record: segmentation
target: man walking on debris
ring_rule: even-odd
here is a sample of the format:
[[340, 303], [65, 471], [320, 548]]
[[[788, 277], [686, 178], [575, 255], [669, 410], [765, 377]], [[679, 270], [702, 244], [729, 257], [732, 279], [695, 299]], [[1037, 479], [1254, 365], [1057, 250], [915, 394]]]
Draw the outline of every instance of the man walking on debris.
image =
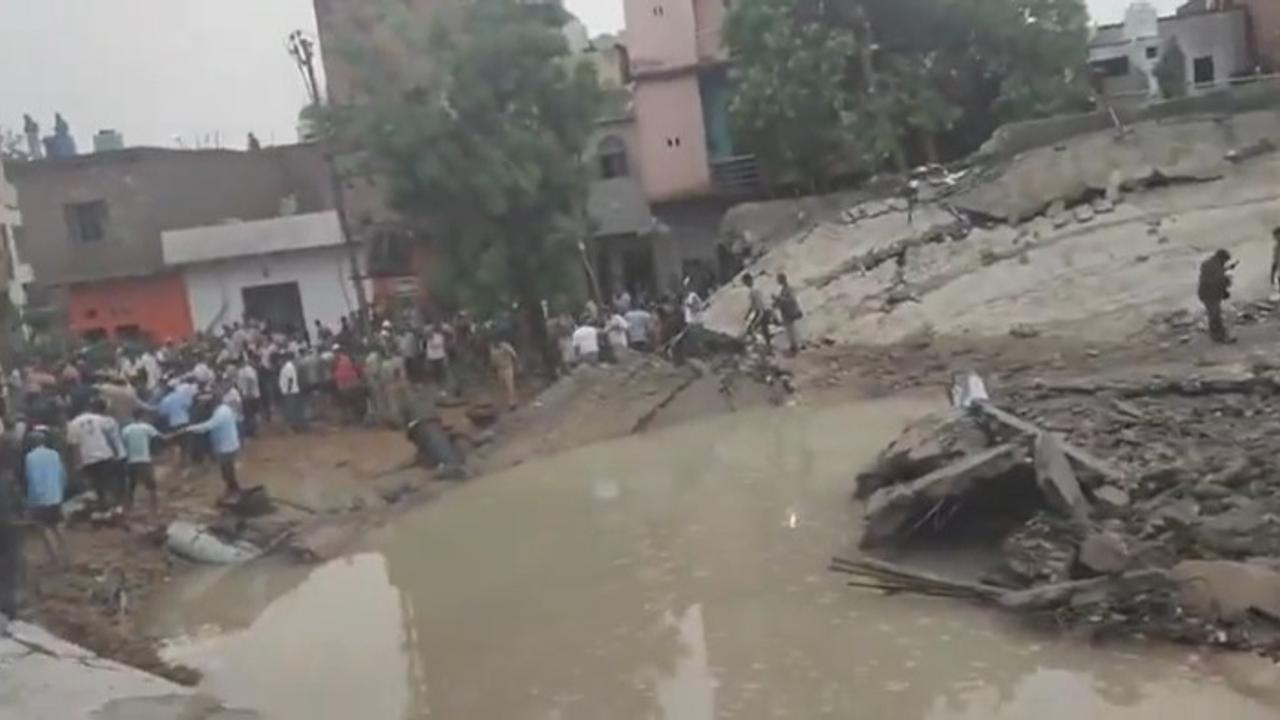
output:
[[1212, 340], [1218, 343], [1230, 343], [1235, 341], [1227, 333], [1222, 312], [1222, 304], [1230, 295], [1231, 278], [1229, 272], [1235, 265], [1229, 265], [1232, 255], [1226, 250], [1220, 249], [1201, 264], [1198, 289], [1199, 298], [1204, 306], [1208, 317], [1209, 333]]
[[792, 357], [799, 353], [800, 345], [798, 324], [803, 315], [798, 302], [785, 274], [779, 272], [776, 279], [779, 285], [779, 291], [775, 298], [774, 303], [781, 318], [784, 330], [789, 346], [789, 352]]
[[1280, 293], [1280, 226], [1273, 229], [1272, 234], [1274, 242], [1273, 249], [1273, 256], [1269, 280], [1274, 287], [1277, 293]]
[[758, 333], [763, 341], [766, 348], [771, 347], [770, 324], [770, 313], [763, 294], [754, 284], [754, 279], [749, 273], [743, 276], [743, 283], [749, 290], [749, 308], [745, 319], [746, 323], [746, 333], [748, 337], [754, 333]]

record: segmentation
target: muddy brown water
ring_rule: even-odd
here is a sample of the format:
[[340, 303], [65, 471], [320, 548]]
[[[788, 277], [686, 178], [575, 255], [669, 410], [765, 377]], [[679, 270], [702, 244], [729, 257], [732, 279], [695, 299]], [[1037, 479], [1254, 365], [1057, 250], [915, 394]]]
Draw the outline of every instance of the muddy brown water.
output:
[[351, 556], [314, 568], [262, 565], [198, 574], [182, 580], [151, 611], [152, 628], [169, 638], [166, 655], [205, 672], [204, 689], [230, 703], [281, 719], [526, 718], [535, 719], [892, 718], [903, 720], [1138, 718], [1275, 718], [1280, 710], [1235, 691], [1196, 653], [1172, 648], [1093, 646], [1024, 628], [1014, 619], [953, 601], [883, 595], [849, 588], [824, 568], [831, 554], [852, 551], [858, 518], [849, 498], [854, 472], [932, 401], [899, 399], [823, 410], [789, 410], [733, 415], [574, 451], [471, 482], [381, 531]]

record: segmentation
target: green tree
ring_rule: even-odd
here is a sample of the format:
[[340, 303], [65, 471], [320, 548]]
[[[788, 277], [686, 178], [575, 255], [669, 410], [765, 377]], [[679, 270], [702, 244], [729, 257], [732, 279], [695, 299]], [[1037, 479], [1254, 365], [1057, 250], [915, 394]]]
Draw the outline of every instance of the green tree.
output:
[[833, 162], [849, 157], [858, 146], [847, 130], [855, 121], [855, 97], [848, 84], [849, 59], [858, 47], [851, 30], [824, 22], [821, 0], [756, 0], [737, 4], [726, 19], [725, 38], [736, 58], [730, 75], [734, 90], [729, 106], [734, 135], [755, 152], [766, 170], [789, 176], [775, 179], [802, 180], [819, 187], [833, 170]]
[[[738, 0], [727, 19], [726, 36], [734, 61], [731, 109], [745, 144], [781, 174], [820, 179], [836, 158], [838, 171], [875, 169], [892, 159], [900, 168], [911, 160], [940, 160], [973, 150], [1001, 123], [1087, 107], [1089, 92], [1085, 71], [1087, 14], [1080, 0]], [[828, 157], [827, 167], [799, 159]]]
[[1162, 97], [1168, 99], [1184, 97], [1187, 92], [1186, 56], [1175, 38], [1171, 38], [1162, 50], [1161, 55], [1153, 71]]
[[582, 158], [601, 94], [592, 66], [571, 58], [560, 29], [567, 17], [556, 3], [531, 4], [515, 0], [472, 0], [426, 33], [406, 19], [391, 25], [405, 30], [405, 41], [418, 60], [401, 69], [400, 83], [373, 93], [369, 101], [338, 115], [342, 136], [360, 139], [373, 171], [384, 179], [390, 206], [430, 237], [433, 262], [432, 296], [442, 304], [487, 311], [518, 305], [543, 352], [550, 357], [541, 302], [576, 292], [582, 284], [578, 244], [584, 237], [588, 173]]

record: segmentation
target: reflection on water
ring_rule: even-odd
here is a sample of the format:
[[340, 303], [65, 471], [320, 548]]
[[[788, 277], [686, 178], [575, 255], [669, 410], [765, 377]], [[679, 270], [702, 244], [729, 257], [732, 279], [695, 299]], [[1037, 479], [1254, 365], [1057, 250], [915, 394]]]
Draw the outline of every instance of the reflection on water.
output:
[[586, 449], [475, 481], [376, 534], [360, 554], [316, 569], [252, 568], [180, 587], [156, 612], [157, 627], [175, 637], [170, 656], [206, 670], [208, 689], [236, 705], [260, 708], [274, 718], [583, 718], [895, 718], [905, 720], [1112, 718], [1273, 718], [1276, 711], [1235, 693], [1177, 652], [1144, 650], [1142, 655], [1095, 649], [1021, 630], [1006, 618], [951, 601], [883, 596], [849, 589], [823, 568], [829, 555], [851, 551], [857, 536], [856, 514], [848, 499], [856, 469], [931, 403], [897, 400], [826, 410], [737, 415]]

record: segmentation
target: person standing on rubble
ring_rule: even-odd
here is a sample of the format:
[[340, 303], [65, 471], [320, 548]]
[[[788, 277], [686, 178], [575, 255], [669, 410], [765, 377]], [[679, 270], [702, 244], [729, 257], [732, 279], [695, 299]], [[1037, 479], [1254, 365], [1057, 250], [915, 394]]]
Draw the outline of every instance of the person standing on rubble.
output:
[[1198, 296], [1205, 308], [1208, 319], [1210, 338], [1217, 343], [1231, 343], [1235, 340], [1228, 335], [1222, 312], [1222, 303], [1230, 297], [1230, 287], [1232, 282], [1230, 271], [1235, 265], [1230, 264], [1231, 256], [1227, 250], [1219, 249], [1201, 265], [1198, 286]]
[[1278, 293], [1280, 291], [1280, 225], [1272, 230], [1273, 242], [1274, 240], [1272, 262], [1269, 280]]
[[755, 286], [754, 279], [749, 273], [743, 276], [743, 283], [749, 290], [749, 308], [745, 318], [746, 326], [746, 334], [749, 338], [753, 333], [758, 333], [767, 349], [771, 347], [770, 325], [770, 312], [763, 293]]
[[780, 317], [789, 346], [789, 352], [791, 356], [797, 355], [800, 349], [799, 322], [803, 316], [799, 303], [784, 273], [778, 273], [776, 279], [780, 289], [775, 297], [774, 303]]

